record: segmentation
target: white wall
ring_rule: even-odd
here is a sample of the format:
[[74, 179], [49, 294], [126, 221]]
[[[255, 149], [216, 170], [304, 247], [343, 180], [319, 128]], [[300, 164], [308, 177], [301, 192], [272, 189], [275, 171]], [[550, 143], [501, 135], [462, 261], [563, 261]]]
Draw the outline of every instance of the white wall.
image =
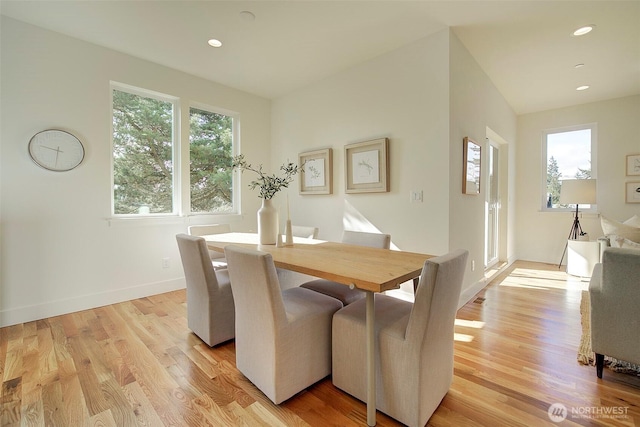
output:
[[[393, 243], [402, 250], [443, 253], [448, 250], [449, 205], [448, 200], [448, 31], [442, 32], [366, 62], [275, 101], [272, 107], [272, 165], [288, 159], [297, 159], [299, 153], [324, 148], [332, 148], [334, 157], [333, 168], [333, 195], [299, 195], [297, 185], [289, 191], [292, 223], [319, 226], [319, 238], [339, 241], [343, 229], [366, 231], [375, 230], [391, 234]], [[345, 194], [344, 145], [374, 139], [386, 136], [390, 141], [390, 193]], [[409, 203], [409, 190], [423, 190], [424, 203]]]
[[[0, 326], [26, 321], [183, 287], [183, 274], [174, 234], [185, 231], [188, 224], [219, 221], [232, 222], [235, 229], [255, 229], [255, 213], [260, 203], [255, 194], [245, 192], [242, 202], [246, 216], [176, 218], [170, 221], [110, 221], [110, 80], [181, 97], [186, 107], [191, 101], [219, 107], [240, 113], [243, 152], [269, 166], [270, 140], [270, 101], [164, 67], [10, 19], [2, 16], [1, 35], [1, 175]], [[60, 128], [76, 135], [85, 144], [86, 158], [77, 169], [64, 173], [53, 173], [37, 167], [29, 158], [27, 144], [32, 135], [47, 128]], [[163, 269], [161, 260], [170, 257], [170, 269]]]
[[[450, 46], [451, 103], [450, 112], [450, 217], [449, 231], [451, 248], [464, 248], [469, 250], [469, 264], [475, 260], [475, 269], [468, 268], [466, 275], [467, 286], [463, 287], [463, 300], [470, 298], [484, 286], [485, 200], [487, 192], [488, 152], [487, 136], [500, 144], [501, 161], [499, 190], [501, 195], [503, 226], [501, 230], [500, 249], [501, 260], [512, 262], [515, 257], [514, 237], [515, 233], [515, 169], [516, 115], [472, 56], [452, 31]], [[482, 146], [481, 159], [482, 169], [480, 195], [462, 195], [462, 175], [463, 137], [469, 137]]]
[[[524, 230], [517, 235], [517, 248], [520, 259], [552, 263], [559, 263], [572, 222], [573, 213], [542, 212], [540, 207], [542, 171], [542, 134], [544, 130], [597, 122], [597, 204], [599, 214], [621, 221], [640, 213], [640, 205], [625, 203], [625, 182], [634, 181], [633, 177], [625, 177], [625, 159], [628, 154], [640, 153], [640, 96], [634, 96], [518, 116], [517, 191], [518, 230]], [[595, 214], [584, 214], [580, 221], [583, 229], [593, 240], [602, 235], [599, 216]]]
[[[289, 191], [292, 221], [299, 224], [319, 226], [322, 239], [338, 240], [343, 229], [376, 230], [391, 234], [393, 243], [402, 250], [441, 254], [458, 247], [468, 249], [476, 263], [476, 271], [467, 270], [463, 289], [472, 296], [483, 276], [484, 226], [484, 188], [480, 197], [461, 195], [462, 155], [462, 137], [471, 135], [484, 145], [488, 126], [510, 143], [515, 142], [515, 114], [463, 46], [448, 29], [409, 45], [371, 60], [275, 101], [272, 107], [272, 164], [297, 157], [299, 153], [329, 147], [334, 151], [334, 194], [322, 196], [299, 195], [296, 187]], [[391, 192], [376, 194], [344, 194], [344, 144], [388, 136], [391, 149]], [[512, 191], [514, 179], [513, 166], [515, 149], [509, 146], [507, 159], [511, 167], [505, 179]], [[410, 190], [423, 190], [424, 203], [409, 203]], [[512, 216], [508, 232], [514, 233]], [[509, 254], [513, 254], [514, 245], [510, 243]]]

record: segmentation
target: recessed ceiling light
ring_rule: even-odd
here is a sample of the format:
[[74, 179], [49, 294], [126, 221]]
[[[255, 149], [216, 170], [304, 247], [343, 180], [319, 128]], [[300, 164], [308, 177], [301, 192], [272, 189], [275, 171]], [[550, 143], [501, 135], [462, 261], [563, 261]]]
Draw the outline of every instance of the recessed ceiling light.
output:
[[588, 89], [589, 89], [590, 86], [587, 85], [583, 85], [576, 88], [577, 91], [582, 91]]
[[592, 25], [587, 25], [579, 28], [575, 30], [572, 34], [575, 36], [581, 36], [587, 34], [592, 31], [595, 27], [595, 25], [591, 24]]
[[583, 63], [579, 63], [575, 65], [574, 68], [581, 68], [585, 66], [585, 64]]
[[210, 39], [209, 41], [208, 39], [208, 44], [213, 47], [218, 48], [222, 46], [222, 42], [220, 40], [216, 39]]

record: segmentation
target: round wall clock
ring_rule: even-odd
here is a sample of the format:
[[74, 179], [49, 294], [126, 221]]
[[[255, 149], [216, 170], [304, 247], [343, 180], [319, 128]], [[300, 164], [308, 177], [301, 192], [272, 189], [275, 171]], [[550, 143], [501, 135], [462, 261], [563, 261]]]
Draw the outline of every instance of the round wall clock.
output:
[[29, 142], [29, 153], [34, 162], [38, 165], [48, 170], [61, 172], [71, 170], [78, 166], [82, 161], [84, 157], [84, 147], [78, 138], [67, 132], [54, 129], [48, 129], [40, 132], [34, 135]]

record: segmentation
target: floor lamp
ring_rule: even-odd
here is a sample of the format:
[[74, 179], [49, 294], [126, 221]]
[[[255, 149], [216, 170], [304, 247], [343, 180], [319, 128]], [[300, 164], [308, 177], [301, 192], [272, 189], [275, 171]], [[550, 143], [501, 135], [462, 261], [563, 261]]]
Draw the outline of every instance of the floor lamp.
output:
[[561, 185], [560, 198], [559, 200], [560, 204], [576, 204], [575, 216], [573, 222], [559, 265], [560, 268], [568, 247], [568, 240], [578, 240], [579, 236], [584, 235], [578, 217], [579, 213], [578, 208], [579, 204], [596, 204], [596, 179], [573, 179], [571, 180], [563, 180]]

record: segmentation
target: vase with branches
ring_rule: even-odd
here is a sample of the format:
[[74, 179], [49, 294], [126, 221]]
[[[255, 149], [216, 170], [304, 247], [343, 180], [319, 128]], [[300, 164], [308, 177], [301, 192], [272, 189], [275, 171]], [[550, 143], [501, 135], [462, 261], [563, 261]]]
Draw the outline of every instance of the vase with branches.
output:
[[259, 187], [259, 195], [262, 200], [262, 207], [257, 211], [258, 227], [258, 232], [260, 240], [260, 244], [274, 244], [277, 242], [278, 229], [278, 213], [271, 200], [276, 194], [284, 188], [288, 188], [289, 184], [293, 181], [293, 177], [298, 173], [303, 171], [302, 167], [291, 162], [287, 162], [280, 166], [281, 175], [271, 174], [264, 172], [262, 164], [256, 167], [247, 162], [243, 154], [233, 157], [232, 165], [233, 169], [241, 172], [248, 171], [255, 173], [258, 177], [249, 183], [249, 188], [253, 190]]

